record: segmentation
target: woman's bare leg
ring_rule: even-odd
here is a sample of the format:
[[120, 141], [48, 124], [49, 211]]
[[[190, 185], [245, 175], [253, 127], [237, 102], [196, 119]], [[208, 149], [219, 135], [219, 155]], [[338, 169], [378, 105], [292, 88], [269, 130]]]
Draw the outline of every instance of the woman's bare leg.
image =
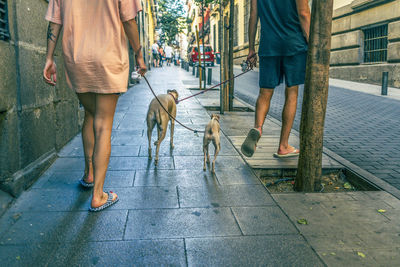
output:
[[92, 162], [94, 146], [95, 141], [94, 138], [93, 126], [95, 106], [95, 95], [91, 93], [86, 93], [82, 94], [77, 94], [79, 99], [85, 110], [85, 115], [83, 124], [82, 129], [82, 141], [84, 150], [85, 164], [84, 180], [88, 183], [92, 183], [94, 179], [93, 170], [93, 162]]
[[[95, 141], [93, 157], [93, 162], [95, 182], [92, 201], [91, 205], [93, 208], [98, 207], [106, 203], [108, 196], [103, 190], [105, 178], [111, 152], [111, 134], [115, 110], [119, 95], [109, 94], [96, 94], [94, 122], [94, 131]], [[113, 193], [115, 199], [117, 195]]]

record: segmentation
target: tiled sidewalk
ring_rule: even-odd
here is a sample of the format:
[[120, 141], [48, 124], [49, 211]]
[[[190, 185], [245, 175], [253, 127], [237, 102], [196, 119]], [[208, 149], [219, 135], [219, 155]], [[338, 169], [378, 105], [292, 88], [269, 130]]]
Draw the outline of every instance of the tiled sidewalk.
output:
[[[84, 168], [79, 135], [60, 152], [60, 157], [42, 177], [28, 191], [23, 193], [14, 205], [0, 220], [0, 262], [5, 266], [44, 266], [87, 266], [91, 265], [132, 266], [158, 266], [162, 265], [183, 266], [247, 266], [262, 265], [285, 266], [323, 266], [320, 257], [311, 247], [295, 225], [277, 204], [248, 167], [226, 137], [221, 137], [222, 150], [217, 160], [215, 175], [202, 171], [202, 138], [177, 126], [175, 132], [175, 150], [169, 150], [169, 133], [161, 146], [159, 166], [155, 169], [154, 162], [147, 159], [147, 143], [145, 117], [152, 95], [143, 82], [121, 97], [116, 115], [112, 140], [112, 156], [105, 186], [119, 194], [120, 202], [101, 213], [88, 213], [91, 192], [80, 188], [78, 184]], [[172, 88], [178, 89], [181, 98], [190, 94], [181, 81], [191, 76], [179, 68], [154, 69], [148, 76], [154, 88], [160, 93]], [[178, 105], [178, 119], [197, 129], [203, 129], [210, 117], [196, 99], [193, 98]]]

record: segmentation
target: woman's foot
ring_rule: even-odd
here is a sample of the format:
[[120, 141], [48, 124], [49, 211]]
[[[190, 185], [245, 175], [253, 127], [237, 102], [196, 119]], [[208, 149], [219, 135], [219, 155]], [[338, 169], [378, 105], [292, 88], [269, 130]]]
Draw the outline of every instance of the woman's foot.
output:
[[88, 175], [84, 174], [80, 181], [79, 181], [82, 186], [86, 188], [90, 188], [94, 186], [94, 179], [92, 175]]
[[99, 211], [104, 209], [116, 203], [119, 199], [118, 200], [118, 195], [111, 191], [107, 192], [103, 192], [102, 196], [99, 198], [92, 197], [94, 198], [92, 198], [90, 211]]

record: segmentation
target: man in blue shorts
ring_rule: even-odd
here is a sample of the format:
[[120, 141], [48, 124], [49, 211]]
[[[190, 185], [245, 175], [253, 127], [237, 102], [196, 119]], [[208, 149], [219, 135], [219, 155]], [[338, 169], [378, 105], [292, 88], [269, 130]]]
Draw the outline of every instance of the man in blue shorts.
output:
[[262, 128], [267, 114], [269, 110], [271, 98], [273, 94], [274, 88], [283, 82], [283, 77], [285, 77], [286, 88], [285, 95], [285, 102], [282, 114], [282, 126], [278, 151], [273, 155], [276, 157], [285, 157], [298, 156], [300, 151], [288, 144], [288, 140], [295, 116], [296, 112], [298, 93], [298, 85], [304, 84], [310, 24], [310, 10], [308, 4], [308, 0], [251, 0], [251, 7], [249, 23], [249, 52], [247, 60], [251, 65], [256, 65], [257, 57], [255, 50], [255, 40], [258, 18], [260, 19], [261, 25], [261, 35], [258, 54], [260, 60], [259, 73], [259, 82], [260, 90], [256, 105], [255, 123], [254, 128], [250, 130], [245, 141], [242, 145], [241, 150], [245, 156], [250, 157], [254, 154], [257, 143], [262, 133]]

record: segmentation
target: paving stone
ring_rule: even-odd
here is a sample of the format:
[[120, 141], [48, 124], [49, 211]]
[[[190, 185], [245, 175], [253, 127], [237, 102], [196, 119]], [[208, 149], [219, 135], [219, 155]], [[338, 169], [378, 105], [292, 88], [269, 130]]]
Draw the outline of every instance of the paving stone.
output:
[[279, 207], [273, 206], [268, 207], [233, 207], [232, 210], [244, 235], [255, 235], [278, 234], [297, 234], [298, 232], [286, 215], [282, 211]]
[[38, 243], [34, 244], [11, 245], [7, 246], [0, 245], [0, 261], [3, 266], [47, 266], [47, 261], [48, 263], [50, 257], [54, 254], [55, 248], [53, 244], [47, 244]]
[[257, 206], [274, 205], [275, 203], [272, 199], [266, 192], [265, 188], [261, 185], [225, 185], [221, 186], [212, 185], [205, 187], [194, 187], [192, 186], [188, 187], [178, 186], [181, 207], [224, 207], [247, 206]]
[[[378, 264], [373, 257], [362, 250], [361, 251], [347, 250], [329, 250], [325, 251], [317, 251], [319, 255], [324, 262], [328, 266], [341, 266], [345, 265], [352, 266], [378, 266]], [[365, 257], [358, 255], [359, 252], [363, 254]]]
[[150, 160], [146, 157], [110, 157], [109, 170], [149, 170], [160, 169], [158, 170], [167, 169], [174, 169], [174, 162], [172, 157], [159, 157], [159, 161], [157, 166], [154, 165], [154, 160]]
[[35, 243], [52, 243], [73, 242], [104, 241], [122, 240], [124, 230], [127, 216], [127, 211], [113, 211], [109, 210], [98, 213], [90, 213], [86, 211], [82, 212], [23, 212], [19, 220], [3, 235], [0, 242], [4, 245], [9, 245], [13, 244], [24, 245]]
[[261, 184], [260, 180], [256, 177], [252, 170], [247, 166], [243, 166], [239, 168], [229, 169], [220, 168], [222, 169], [216, 169], [215, 172], [216, 175], [220, 184], [225, 185], [246, 184]]
[[[203, 163], [204, 158], [201, 156], [174, 156], [175, 162], [175, 168], [178, 169], [187, 169], [202, 170], [204, 162]], [[245, 164], [241, 157], [239, 156], [218, 156], [216, 161], [215, 168], [216, 170], [220, 168], [232, 169], [233, 168], [239, 168], [245, 165]]]
[[145, 240], [125, 241], [103, 242], [75, 243], [68, 243], [61, 245], [59, 249], [52, 256], [49, 262], [49, 266], [127, 266], [186, 266], [184, 243], [182, 239], [170, 239], [168, 240]]
[[140, 170], [142, 171], [137, 171], [135, 179], [134, 186], [176, 186], [180, 185], [185, 186], [199, 186], [214, 185], [218, 185], [218, 181], [215, 176], [208, 172], [204, 172], [201, 170], [197, 171], [181, 170], [156, 170], [146, 171]]
[[186, 239], [186, 247], [189, 266], [324, 266], [318, 257], [308, 245], [303, 238], [297, 235], [278, 235], [276, 236], [262, 236], [240, 237], [192, 238], [194, 239]]
[[[47, 181], [40, 184], [40, 186], [36, 186], [36, 184], [34, 188], [51, 188], [55, 189], [64, 188], [75, 188], [80, 187], [79, 181], [82, 177], [83, 173], [82, 171], [57, 171], [48, 176]], [[122, 187], [128, 187], [133, 186], [133, 182], [135, 177], [135, 171], [108, 171], [106, 175], [105, 183], [105, 187], [109, 188]]]
[[236, 236], [241, 234], [240, 230], [229, 208], [212, 208], [208, 209], [197, 208], [195, 209], [187, 209], [131, 210], [129, 212], [127, 225], [124, 238], [125, 240], [136, 239], [180, 238], [187, 237], [199, 237], [222, 236]]

